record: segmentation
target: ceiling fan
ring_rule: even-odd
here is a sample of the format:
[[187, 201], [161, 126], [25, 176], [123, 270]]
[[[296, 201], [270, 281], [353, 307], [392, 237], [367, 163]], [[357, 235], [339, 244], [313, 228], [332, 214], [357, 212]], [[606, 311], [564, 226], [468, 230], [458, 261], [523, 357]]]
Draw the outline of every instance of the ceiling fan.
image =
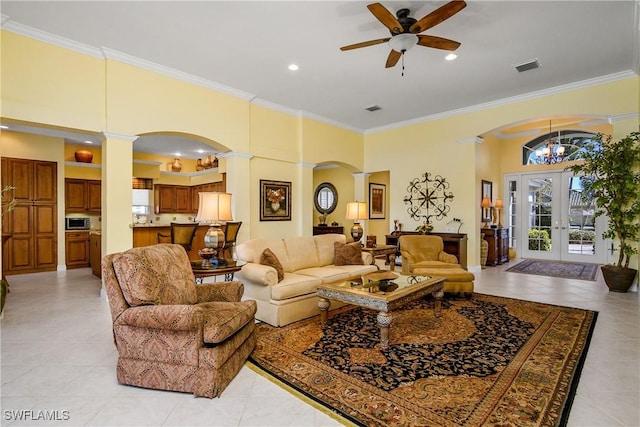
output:
[[467, 6], [465, 1], [453, 0], [418, 20], [409, 16], [410, 10], [405, 8], [397, 10], [395, 18], [381, 3], [374, 3], [367, 6], [369, 10], [391, 33], [391, 37], [372, 40], [341, 47], [340, 50], [345, 51], [380, 44], [387, 42], [392, 49], [386, 61], [386, 68], [394, 67], [407, 50], [416, 45], [451, 51], [455, 51], [460, 46], [459, 42], [435, 36], [419, 34], [451, 17]]

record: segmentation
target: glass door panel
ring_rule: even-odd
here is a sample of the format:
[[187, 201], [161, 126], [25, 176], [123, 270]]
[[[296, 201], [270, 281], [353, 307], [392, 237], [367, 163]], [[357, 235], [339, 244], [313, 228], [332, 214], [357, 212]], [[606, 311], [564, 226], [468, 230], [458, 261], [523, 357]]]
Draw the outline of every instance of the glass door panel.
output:
[[557, 224], [558, 206], [558, 202], [554, 200], [554, 187], [557, 187], [557, 181], [551, 176], [547, 174], [543, 176], [532, 175], [526, 176], [526, 184], [527, 198], [526, 202], [527, 210], [527, 225], [525, 229], [527, 235], [525, 240], [526, 246], [523, 250], [523, 256], [528, 258], [555, 259], [559, 259], [559, 249], [558, 234], [552, 226]]

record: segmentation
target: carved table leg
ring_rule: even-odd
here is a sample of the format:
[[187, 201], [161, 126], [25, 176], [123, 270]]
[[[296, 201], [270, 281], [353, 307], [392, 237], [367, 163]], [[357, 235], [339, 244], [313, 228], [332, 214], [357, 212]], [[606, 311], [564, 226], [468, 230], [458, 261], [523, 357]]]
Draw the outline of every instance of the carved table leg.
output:
[[434, 292], [433, 295], [435, 299], [434, 308], [434, 313], [435, 317], [440, 317], [441, 315], [441, 304], [444, 294], [443, 290], [441, 290]]
[[320, 312], [320, 316], [321, 326], [325, 326], [327, 319], [328, 310], [330, 306], [330, 302], [327, 298], [318, 297], [318, 305]]
[[391, 314], [384, 312], [379, 312], [377, 316], [377, 321], [380, 329], [380, 333], [381, 347], [384, 349], [388, 348], [389, 340], [389, 328], [392, 322], [392, 318]]

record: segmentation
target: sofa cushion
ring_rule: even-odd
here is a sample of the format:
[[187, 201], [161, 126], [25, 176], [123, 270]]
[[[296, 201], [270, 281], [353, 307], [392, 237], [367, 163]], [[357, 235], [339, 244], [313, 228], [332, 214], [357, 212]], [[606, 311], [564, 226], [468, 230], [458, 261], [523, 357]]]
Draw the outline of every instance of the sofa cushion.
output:
[[322, 280], [325, 283], [330, 283], [347, 280], [351, 276], [348, 272], [338, 268], [331, 266], [323, 266], [321, 267], [314, 267], [303, 269], [296, 271], [296, 274], [298, 274], [315, 277]]
[[[151, 305], [191, 304], [197, 303], [197, 297], [195, 279], [186, 251], [181, 245], [173, 244], [160, 244], [151, 246], [130, 249], [113, 257], [113, 267], [124, 297], [130, 306]], [[166, 262], [169, 258], [173, 262]]]
[[317, 255], [318, 253], [319, 266], [333, 265], [335, 261], [335, 249], [334, 244], [335, 242], [346, 243], [346, 236], [343, 234], [324, 234], [322, 235], [317, 235], [313, 237], [316, 245]]
[[203, 311], [203, 338], [205, 343], [217, 344], [230, 337], [248, 323], [253, 321], [257, 308], [256, 302], [252, 300], [238, 302], [210, 302], [197, 304]]
[[360, 243], [358, 242], [349, 243], [347, 244], [339, 242], [334, 242], [335, 256], [335, 266], [348, 265], [364, 265], [364, 262], [362, 258], [362, 252]]
[[291, 265], [289, 261], [286, 248], [282, 239], [253, 239], [238, 245], [237, 244], [236, 251], [239, 259], [252, 263], [259, 264], [261, 254], [267, 247], [276, 255], [282, 266], [285, 272], [292, 272]]
[[284, 279], [284, 271], [282, 265], [276, 255], [267, 247], [262, 253], [260, 257], [259, 263], [263, 265], [271, 266], [276, 270], [278, 278], [278, 283]]
[[447, 268], [445, 269], [454, 268], [460, 268], [460, 264], [454, 264], [446, 262], [439, 261], [435, 261], [423, 260], [425, 261], [415, 262], [410, 265], [411, 270], [414, 271], [418, 268]]
[[311, 237], [295, 237], [284, 239], [284, 245], [285, 245], [290, 264], [291, 272], [295, 272], [301, 269], [312, 267], [316, 267], [320, 265], [316, 250], [315, 240]]
[[274, 300], [283, 300], [316, 292], [318, 286], [322, 284], [322, 280], [311, 276], [307, 276], [294, 273], [285, 273], [285, 279], [276, 285], [271, 286], [271, 298]]

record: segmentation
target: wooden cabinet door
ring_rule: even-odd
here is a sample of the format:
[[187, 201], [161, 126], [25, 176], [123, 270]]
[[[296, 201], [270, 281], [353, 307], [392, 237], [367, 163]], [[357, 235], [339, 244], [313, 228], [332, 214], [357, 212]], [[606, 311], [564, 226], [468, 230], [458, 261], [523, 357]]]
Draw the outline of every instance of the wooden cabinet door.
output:
[[86, 212], [87, 188], [86, 180], [78, 179], [65, 179], [65, 211], [69, 213], [82, 213]]
[[202, 185], [191, 186], [191, 197], [192, 203], [191, 212], [195, 214], [197, 214], [199, 206], [199, 192], [202, 192]]
[[34, 250], [34, 264], [36, 269], [57, 268], [57, 208], [55, 204], [48, 203], [46, 204], [34, 204], [33, 210]]
[[154, 189], [155, 209], [156, 214], [165, 213], [173, 213], [175, 208], [175, 187], [167, 185], [155, 185]]
[[3, 273], [19, 272], [35, 268], [35, 263], [33, 253], [34, 241], [33, 237], [34, 233], [33, 224], [33, 204], [28, 202], [26, 203], [21, 202], [16, 204], [15, 208], [7, 214], [9, 226], [6, 231], [10, 233], [12, 237], [8, 240], [7, 247], [7, 252], [3, 254], [3, 258], [7, 260], [3, 268]]
[[87, 267], [89, 266], [89, 253], [90, 249], [89, 242], [89, 232], [67, 232], [65, 245], [66, 251], [66, 264], [68, 268]]
[[101, 277], [101, 235], [95, 233], [90, 235], [90, 249], [89, 258], [92, 271], [92, 274], [98, 277]]
[[7, 182], [3, 185], [12, 185], [15, 187], [14, 194], [16, 201], [21, 202], [31, 202], [32, 200], [34, 185], [34, 163], [32, 160], [20, 159], [8, 159], [7, 164]]
[[34, 161], [34, 187], [32, 200], [35, 202], [40, 202], [57, 203], [57, 162]]
[[87, 204], [86, 206], [88, 212], [101, 213], [101, 181], [95, 180], [87, 180]]
[[192, 211], [192, 207], [191, 188], [187, 186], [175, 186], [175, 212], [180, 213], [189, 213]]

